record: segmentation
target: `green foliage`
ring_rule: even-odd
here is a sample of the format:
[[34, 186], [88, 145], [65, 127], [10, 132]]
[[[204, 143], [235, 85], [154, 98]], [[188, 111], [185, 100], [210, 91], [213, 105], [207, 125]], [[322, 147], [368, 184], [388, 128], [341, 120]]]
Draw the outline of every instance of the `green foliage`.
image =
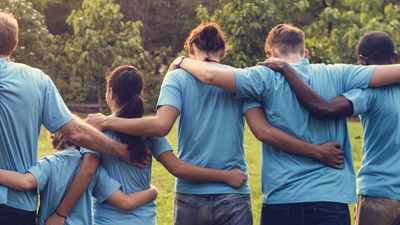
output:
[[22, 0], [11, 0], [0, 3], [0, 11], [5, 11], [12, 12], [17, 20], [19, 25], [19, 43], [12, 55], [12, 60], [45, 70], [46, 70], [47, 66], [45, 62], [50, 56], [49, 50], [53, 39], [53, 36], [49, 34], [45, 23], [45, 19], [43, 15], [33, 8], [32, 3]]
[[308, 1], [278, 0], [222, 0], [223, 5], [219, 9], [215, 10], [212, 16], [208, 15], [208, 10], [200, 6], [198, 9], [198, 17], [204, 22], [214, 22], [218, 24], [225, 33], [229, 42], [232, 46], [227, 56], [222, 62], [237, 67], [253, 66], [259, 61], [263, 61], [265, 58], [264, 44], [270, 30], [279, 23], [292, 23], [301, 20], [302, 16], [309, 5]]
[[351, 0], [336, 1], [326, 2], [326, 6], [319, 16], [319, 20], [303, 28], [308, 38], [306, 41], [307, 46], [310, 50], [311, 60], [315, 62], [335, 63], [337, 62], [357, 64], [356, 50], [358, 42], [362, 35], [370, 31], [383, 31], [388, 33], [394, 40], [397, 47], [400, 45], [399, 18], [399, 1], [394, 2], [389, 0], [367, 0], [365, 1]]
[[[97, 83], [97, 93], [98, 101], [101, 106], [101, 99], [104, 94], [104, 76], [115, 68], [121, 65], [133, 65], [140, 69], [142, 65], [150, 55], [142, 49], [142, 40], [139, 29], [141, 22], [134, 22], [128, 21], [125, 23], [121, 21], [123, 15], [119, 12], [120, 6], [116, 5], [110, 0], [84, 0], [82, 4], [82, 10], [73, 10], [67, 21], [68, 24], [74, 27], [74, 37], [71, 43], [66, 43], [65, 50], [69, 60], [75, 64], [72, 68], [72, 74], [80, 77], [84, 80], [88, 81], [89, 77]], [[103, 111], [100, 105], [99, 110]]]

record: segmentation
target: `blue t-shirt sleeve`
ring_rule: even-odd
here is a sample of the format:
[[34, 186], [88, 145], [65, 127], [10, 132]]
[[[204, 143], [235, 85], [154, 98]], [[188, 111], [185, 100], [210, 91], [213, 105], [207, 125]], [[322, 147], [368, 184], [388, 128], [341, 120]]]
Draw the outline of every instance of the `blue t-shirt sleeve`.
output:
[[262, 107], [261, 103], [258, 101], [251, 99], [243, 99], [243, 113], [244, 113], [248, 110], [252, 108], [258, 107]]
[[361, 66], [342, 64], [335, 64], [337, 65], [332, 65], [332, 67], [336, 67], [336, 69], [339, 67], [336, 74], [338, 79], [339, 84], [343, 87], [345, 92], [349, 91], [352, 89], [360, 88], [363, 89], [367, 88], [371, 79], [373, 73], [376, 67], [377, 66]]
[[173, 149], [171, 145], [169, 143], [167, 138], [165, 137], [152, 137], [154, 138], [150, 138], [151, 144], [147, 147], [151, 150], [154, 157], [158, 162], [157, 157], [163, 153], [167, 151], [173, 151]]
[[354, 89], [347, 92], [342, 95], [348, 99], [351, 103], [352, 101], [354, 113], [353, 111], [353, 116], [364, 114], [370, 107], [371, 101], [371, 97], [370, 90], [368, 89], [364, 90], [360, 89]]
[[48, 156], [43, 157], [40, 161], [38, 161], [35, 165], [28, 169], [28, 172], [32, 174], [35, 178], [37, 183], [37, 194], [41, 194], [40, 193], [43, 189], [47, 183], [50, 176], [51, 170], [51, 162], [49, 158], [47, 157], [52, 157], [52, 155]]
[[266, 97], [265, 95], [268, 94], [268, 90], [271, 88], [273, 77], [274, 79], [275, 72], [266, 67], [262, 66], [256, 66], [252, 67], [243, 69], [233, 69], [235, 74], [236, 84], [236, 98], [239, 99], [246, 98], [255, 99], [259, 101], [263, 101]]
[[43, 74], [45, 81], [45, 85], [44, 86], [45, 90], [44, 105], [43, 104], [44, 110], [43, 108], [42, 122], [46, 129], [53, 133], [57, 132], [58, 129], [68, 122], [73, 119], [73, 117], [64, 102], [57, 89], [52, 81], [48, 76]]
[[105, 169], [99, 164], [95, 175], [91, 183], [92, 189], [92, 196], [96, 198], [101, 202], [103, 202], [106, 200], [117, 191], [118, 191], [121, 186], [121, 184], [116, 181], [111, 177], [110, 177]]
[[178, 75], [184, 71], [180, 69], [179, 69], [167, 73], [163, 81], [157, 105], [157, 109], [162, 106], [165, 105], [169, 105], [173, 106], [179, 110], [181, 113], [182, 105], [182, 90], [177, 78]]

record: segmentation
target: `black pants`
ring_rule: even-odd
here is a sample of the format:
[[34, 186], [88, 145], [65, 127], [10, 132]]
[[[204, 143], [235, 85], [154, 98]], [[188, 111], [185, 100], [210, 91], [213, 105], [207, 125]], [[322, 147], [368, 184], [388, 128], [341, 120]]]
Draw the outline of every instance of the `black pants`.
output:
[[3, 204], [4, 205], [0, 205], [0, 225], [35, 225], [36, 223], [36, 211], [27, 211], [14, 208], [7, 206]]

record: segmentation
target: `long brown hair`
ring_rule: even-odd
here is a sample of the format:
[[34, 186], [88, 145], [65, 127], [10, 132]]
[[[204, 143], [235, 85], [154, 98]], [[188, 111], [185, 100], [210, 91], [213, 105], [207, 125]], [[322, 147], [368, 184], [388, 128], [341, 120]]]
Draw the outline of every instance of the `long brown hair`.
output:
[[[144, 103], [142, 97], [142, 92], [144, 84], [142, 73], [136, 68], [132, 66], [125, 66], [127, 65], [118, 67], [112, 71], [110, 75], [106, 77], [108, 84], [108, 88], [111, 88], [116, 97], [116, 102], [122, 108], [117, 113], [116, 117], [129, 118], [139, 118], [143, 116], [144, 112]], [[126, 143], [128, 145], [128, 149], [131, 153], [131, 160], [135, 162], [140, 162], [146, 158], [146, 146], [142, 137], [127, 134], [119, 132], [116, 133], [122, 143]]]

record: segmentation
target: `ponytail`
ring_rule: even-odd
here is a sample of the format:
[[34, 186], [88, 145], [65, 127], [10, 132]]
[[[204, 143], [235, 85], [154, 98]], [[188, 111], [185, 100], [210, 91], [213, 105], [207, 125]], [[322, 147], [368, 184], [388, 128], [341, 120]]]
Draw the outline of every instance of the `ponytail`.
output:
[[[123, 107], [117, 112], [117, 117], [128, 118], [140, 118], [143, 116], [145, 108], [144, 107], [144, 102], [141, 96], [143, 87], [143, 76], [139, 70], [134, 67], [130, 66], [120, 66], [113, 71], [108, 79], [109, 88], [113, 88], [112, 89], [117, 98], [117, 103]], [[121, 142], [127, 144], [129, 150], [131, 154], [131, 160], [135, 162], [140, 162], [147, 157], [146, 152], [146, 147], [145, 142], [142, 137], [126, 134], [127, 133], [116, 132], [117, 137], [119, 138]]]

